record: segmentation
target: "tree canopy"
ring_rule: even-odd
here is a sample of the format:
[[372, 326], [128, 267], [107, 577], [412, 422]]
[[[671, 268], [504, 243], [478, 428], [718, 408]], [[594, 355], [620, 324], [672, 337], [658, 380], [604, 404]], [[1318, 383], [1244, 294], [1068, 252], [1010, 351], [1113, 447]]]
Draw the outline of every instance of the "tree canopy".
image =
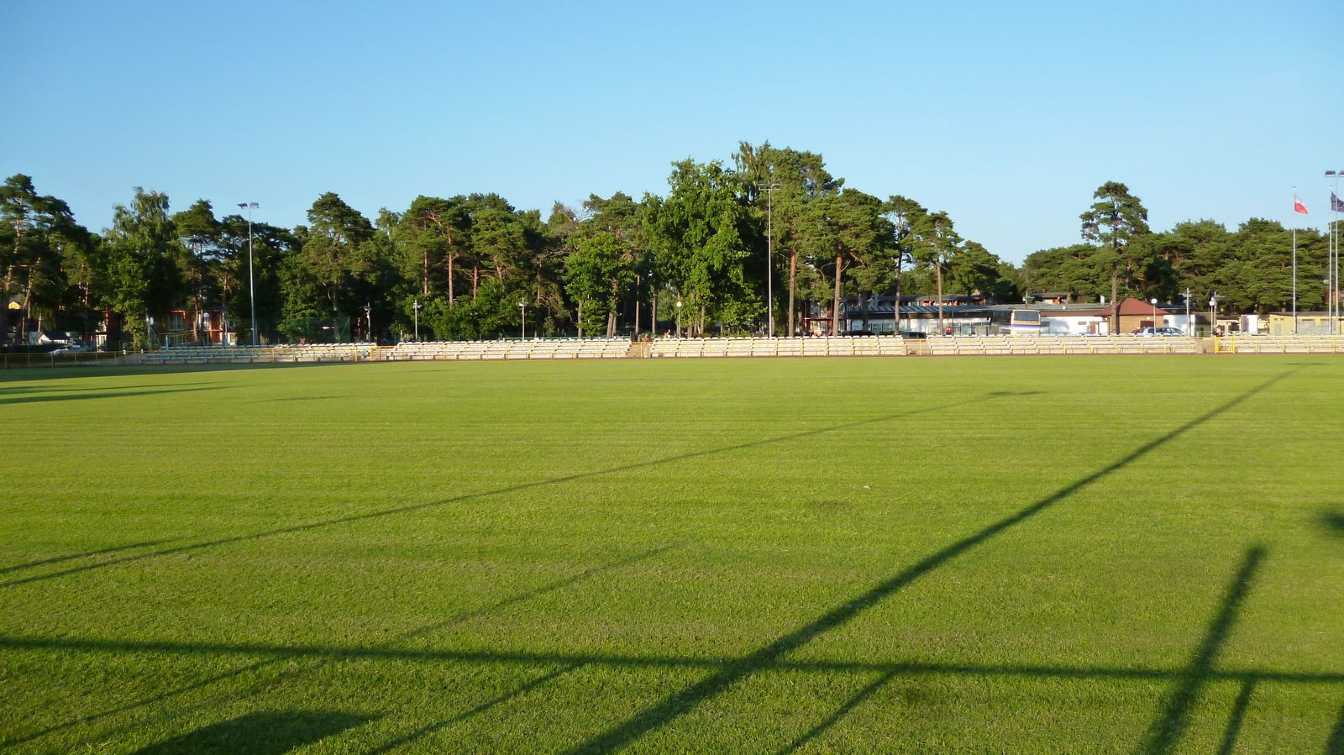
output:
[[[174, 213], [165, 194], [137, 188], [103, 232], [91, 233], [77, 223], [65, 201], [39, 192], [28, 175], [10, 176], [0, 190], [0, 344], [19, 338], [19, 326], [105, 332], [111, 346], [140, 347], [167, 340], [198, 341], [220, 324], [246, 342], [254, 307], [261, 341], [408, 338], [418, 312], [422, 338], [491, 338], [516, 334], [525, 311], [529, 333], [598, 335], [671, 328], [674, 319], [693, 335], [765, 332], [768, 309], [791, 335], [806, 318], [815, 327], [837, 330], [847, 306], [867, 307], [872, 298], [972, 294], [1007, 303], [1032, 292], [1062, 292], [1078, 301], [1132, 295], [1174, 301], [1187, 287], [1201, 300], [1214, 290], [1229, 307], [1262, 312], [1287, 308], [1292, 289], [1290, 230], [1271, 220], [1251, 219], [1232, 231], [1210, 220], [1191, 220], [1159, 233], [1149, 228], [1145, 205], [1122, 182], [1103, 182], [1080, 217], [1081, 243], [1036, 251], [1017, 268], [974, 239], [963, 238], [952, 216], [895, 193], [883, 200], [831, 175], [820, 153], [742, 142], [728, 162], [683, 160], [672, 163], [664, 194], [591, 196], [577, 207], [556, 203], [547, 215], [517, 208], [498, 194], [419, 195], [403, 210], [382, 209], [371, 219], [331, 191], [316, 197], [303, 225], [288, 229], [236, 214], [219, 215], [203, 198]], [[1300, 307], [1322, 305], [1326, 240], [1317, 231], [1298, 231]]]

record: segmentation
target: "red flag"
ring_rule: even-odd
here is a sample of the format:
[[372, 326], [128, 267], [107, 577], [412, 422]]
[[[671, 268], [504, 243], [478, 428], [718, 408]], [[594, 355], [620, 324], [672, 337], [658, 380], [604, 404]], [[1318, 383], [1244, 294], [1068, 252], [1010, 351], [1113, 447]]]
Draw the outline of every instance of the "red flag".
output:
[[1293, 206], [1294, 213], [1305, 215], [1309, 214], [1308, 209], [1304, 202], [1295, 196], [1294, 195]]

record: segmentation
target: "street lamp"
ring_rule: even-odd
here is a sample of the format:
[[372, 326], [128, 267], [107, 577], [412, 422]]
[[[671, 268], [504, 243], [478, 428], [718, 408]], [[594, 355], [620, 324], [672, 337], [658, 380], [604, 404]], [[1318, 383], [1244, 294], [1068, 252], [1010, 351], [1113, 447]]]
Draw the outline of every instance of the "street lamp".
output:
[[772, 222], [773, 212], [773, 192], [779, 185], [772, 181], [767, 187], [767, 334], [769, 338], [774, 338], [773, 301], [773, 226]]
[[675, 303], [676, 311], [676, 337], [681, 338], [681, 323], [680, 314], [683, 303], [680, 299]]
[[1153, 325], [1155, 332], [1158, 325], [1157, 302], [1157, 298], [1151, 298], [1150, 303], [1153, 308]]
[[1323, 175], [1331, 182], [1331, 199], [1329, 208], [1327, 270], [1327, 276], [1330, 282], [1327, 287], [1328, 306], [1327, 311], [1330, 322], [1330, 333], [1334, 334], [1338, 332], [1337, 322], [1340, 318], [1341, 312], [1339, 262], [1340, 254], [1340, 235], [1336, 225], [1336, 213], [1344, 208], [1344, 204], [1338, 200], [1339, 180], [1344, 177], [1344, 170], [1326, 170]]
[[258, 340], [255, 311], [255, 299], [253, 265], [253, 243], [252, 220], [252, 210], [258, 208], [259, 204], [255, 201], [238, 203], [239, 208], [245, 210], [247, 215], [248, 233], [249, 292], [249, 297], [251, 316], [251, 324], [252, 346], [258, 346]]
[[524, 299], [519, 301], [520, 313], [520, 339], [525, 341], [525, 322], [526, 300]]
[[418, 312], [422, 307], [417, 298], [413, 300], [414, 322], [414, 337], [416, 342], [419, 342], [418, 325]]
[[1210, 336], [1215, 336], [1216, 320], [1216, 315], [1217, 295], [1216, 291], [1211, 294], [1209, 301], [1210, 311]]

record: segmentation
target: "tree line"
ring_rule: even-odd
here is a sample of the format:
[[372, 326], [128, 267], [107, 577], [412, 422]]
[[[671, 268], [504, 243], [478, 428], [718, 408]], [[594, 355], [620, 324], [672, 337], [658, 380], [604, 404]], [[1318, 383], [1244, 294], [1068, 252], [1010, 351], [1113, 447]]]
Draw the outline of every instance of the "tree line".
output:
[[[1233, 306], [1264, 311], [1286, 306], [1282, 268], [1288, 231], [1272, 221], [1250, 220], [1234, 233], [1211, 221], [1186, 222], [1163, 234], [1149, 231], [1146, 209], [1121, 183], [1104, 184], [1081, 219], [1082, 244], [1035, 252], [1018, 268], [958, 232], [951, 217], [901, 195], [868, 195], [830, 173], [819, 153], [743, 143], [729, 161], [673, 162], [665, 194], [591, 196], [578, 207], [556, 203], [544, 219], [539, 210], [520, 210], [496, 193], [417, 197], [404, 211], [383, 209], [370, 219], [329, 191], [312, 202], [305, 225], [285, 229], [235, 212], [221, 214], [205, 199], [174, 213], [164, 193], [136, 188], [128, 204], [116, 206], [111, 226], [96, 234], [81, 226], [61, 199], [39, 193], [28, 175], [10, 176], [0, 188], [0, 343], [17, 337], [18, 323], [91, 335], [105, 323], [110, 347], [154, 346], [171, 312], [187, 313], [174, 337], [185, 342], [204, 338], [201, 312], [222, 312], [228, 330], [247, 343], [254, 308], [260, 341], [402, 339], [418, 328], [422, 339], [492, 338], [516, 333], [523, 319], [530, 332], [546, 335], [613, 335], [675, 328], [690, 335], [764, 333], [769, 312], [777, 334], [801, 333], [805, 318], [840, 333], [847, 305], [864, 306], [876, 296], [921, 297], [976, 293], [996, 301], [1017, 301], [1026, 291], [1057, 290], [1083, 299], [1131, 294], [1170, 300], [1187, 285], [1202, 293], [1213, 287]], [[1302, 281], [1324, 269], [1325, 243], [1320, 233], [1298, 233]], [[1302, 305], [1320, 304], [1322, 292], [1302, 289]], [[248, 276], [249, 228], [254, 275]]]

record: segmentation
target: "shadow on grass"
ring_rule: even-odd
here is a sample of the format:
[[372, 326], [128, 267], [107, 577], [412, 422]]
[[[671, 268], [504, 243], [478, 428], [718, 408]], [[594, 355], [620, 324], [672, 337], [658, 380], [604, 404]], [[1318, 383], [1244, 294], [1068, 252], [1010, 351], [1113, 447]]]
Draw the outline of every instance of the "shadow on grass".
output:
[[892, 670], [885, 673], [859, 690], [834, 712], [801, 736], [779, 751], [781, 755], [794, 752], [824, 733], [846, 716], [859, 705], [886, 684], [899, 675], [897, 671]]
[[1328, 740], [1325, 747], [1325, 751], [1326, 755], [1344, 755], [1344, 705], [1340, 710], [1339, 715]]
[[717, 696], [756, 671], [778, 663], [785, 656], [825, 633], [847, 624], [861, 614], [912, 583], [970, 550], [1037, 515], [1096, 482], [1126, 467], [1164, 445], [1226, 412], [1290, 375], [1290, 371], [1270, 379], [1143, 445], [1104, 467], [1059, 489], [1013, 514], [939, 550], [793, 631], [730, 663], [715, 673], [667, 698], [580, 745], [580, 751], [608, 751], [624, 748], [646, 734], [685, 714], [704, 702]]
[[305, 745], [311, 744], [369, 721], [371, 717], [341, 712], [315, 711], [285, 711], [252, 713], [219, 723], [210, 725], [137, 751], [137, 755], [167, 755], [179, 753], [251, 753], [255, 755], [278, 755]]
[[[22, 744], [74, 726], [86, 724], [160, 702], [294, 658], [310, 658], [317, 661], [308, 667], [292, 670], [266, 683], [272, 688], [280, 682], [319, 669], [323, 664], [339, 660], [361, 657], [358, 652], [354, 655], [323, 653], [263, 653], [266, 657], [261, 660], [142, 699], [64, 722], [29, 734], [21, 738], [0, 742], [7, 746]], [[386, 648], [502, 610], [655, 557], [681, 546], [669, 544], [644, 551], [628, 557], [591, 567], [580, 572], [504, 598], [489, 604], [457, 613], [450, 617], [400, 634], [364, 652], [364, 657], [382, 657], [376, 652], [378, 647]], [[586, 662], [564, 662], [567, 666], [576, 667]], [[179, 707], [174, 712], [180, 713], [187, 709]], [[4, 647], [4, 638], [0, 636], [0, 647]], [[131, 727], [122, 727], [113, 731], [120, 731]], [[266, 691], [258, 689], [253, 695]]]
[[388, 508], [246, 534], [219, 538], [119, 558], [23, 578], [0, 582], [0, 588], [11, 587], [63, 577], [122, 564], [175, 555], [226, 545], [257, 540], [439, 508], [445, 506], [614, 474], [639, 470], [815, 436], [925, 414], [976, 403], [985, 399], [971, 399], [962, 401], [887, 415], [747, 442], [669, 456], [647, 461], [577, 473], [472, 493], [468, 493], [437, 500]]
[[206, 382], [204, 383], [143, 384], [87, 387], [75, 387], [47, 386], [40, 384], [32, 384], [19, 387], [0, 387], [0, 397], [11, 395], [19, 395], [33, 393], [55, 393], [121, 390], [140, 389], [159, 389], [167, 387], [210, 385], [214, 382]]
[[1234, 750], [1252, 696], [1257, 682], [1251, 679], [1243, 682], [1233, 706], [1233, 710], [1228, 722], [1218, 751], [1220, 755], [1230, 755]]
[[[561, 665], [564, 669], [590, 664], [620, 667], [704, 668], [709, 675], [581, 744], [578, 749], [603, 751], [623, 748], [676, 719], [758, 671], [794, 670], [878, 673], [883, 676], [865, 686], [835, 712], [790, 745], [801, 747], [824, 733], [895, 676], [923, 674], [988, 677], [1156, 679], [1175, 683], [1145, 741], [1144, 751], [1164, 752], [1176, 744], [1186, 727], [1190, 707], [1204, 685], [1217, 679], [1242, 682], [1244, 698], [1224, 736], [1235, 741], [1253, 685], [1261, 681], [1344, 684], [1344, 673], [1281, 672], [1265, 669], [1219, 670], [1213, 665], [1231, 630], [1265, 551], [1251, 548], [1189, 665], [1182, 669], [1030, 665], [973, 665], [906, 662], [790, 661], [788, 655], [823, 634], [844, 625], [893, 594], [972, 549], [1044, 511], [1234, 407], [1292, 373], [1285, 373], [1257, 386], [1131, 451], [1121, 458], [1057, 490], [1022, 509], [936, 551], [840, 605], [743, 657], [721, 658], [549, 653], [315, 646], [180, 643], [0, 637], [0, 648], [104, 652], [150, 652], [200, 654], [272, 654], [282, 658], [302, 657], [417, 660]], [[299, 530], [425, 508], [451, 502], [642, 467], [815, 434], [811, 431], [612, 469], [589, 472], [436, 502], [376, 512], [163, 551], [129, 560]], [[844, 424], [826, 430], [837, 430], [919, 412]], [[452, 719], [417, 730], [427, 734], [458, 719]]]
[[112, 553], [164, 544], [175, 540], [171, 538], [134, 543], [42, 559], [0, 568], [0, 574], [4, 574], [45, 565]]
[[534, 690], [563, 675], [581, 668], [583, 664], [572, 664], [546, 673], [508, 692], [486, 701], [460, 714], [444, 720], [425, 725], [405, 735], [396, 738], [379, 747], [370, 750], [366, 755], [378, 755], [406, 745], [419, 739], [464, 721]]
[[137, 396], [189, 393], [219, 390], [223, 389], [219, 387], [175, 388], [168, 387], [154, 390], [117, 391], [114, 387], [106, 389], [102, 392], [92, 392], [75, 395], [20, 395], [16, 397], [0, 397], [0, 406], [30, 403], [47, 403], [77, 401], [108, 398], [121, 398]]
[[1322, 525], [1328, 533], [1340, 537], [1344, 537], [1344, 511], [1332, 510], [1326, 510], [1321, 513], [1320, 520]]
[[[1166, 700], [1158, 716], [1150, 726], [1141, 751], [1147, 753], [1167, 753], [1174, 749], [1188, 725], [1189, 712], [1204, 685], [1209, 681], [1218, 655], [1228, 639], [1257, 570], [1266, 553], [1262, 547], [1254, 547], [1248, 550], [1241, 565], [1193, 657], [1181, 676], [1179, 683]], [[1233, 716], [1239, 729], [1242, 710]], [[1236, 732], [1231, 725], [1225, 739], [1230, 735], [1235, 739]], [[1243, 693], [1249, 701], [1250, 691], [1248, 687]]]

